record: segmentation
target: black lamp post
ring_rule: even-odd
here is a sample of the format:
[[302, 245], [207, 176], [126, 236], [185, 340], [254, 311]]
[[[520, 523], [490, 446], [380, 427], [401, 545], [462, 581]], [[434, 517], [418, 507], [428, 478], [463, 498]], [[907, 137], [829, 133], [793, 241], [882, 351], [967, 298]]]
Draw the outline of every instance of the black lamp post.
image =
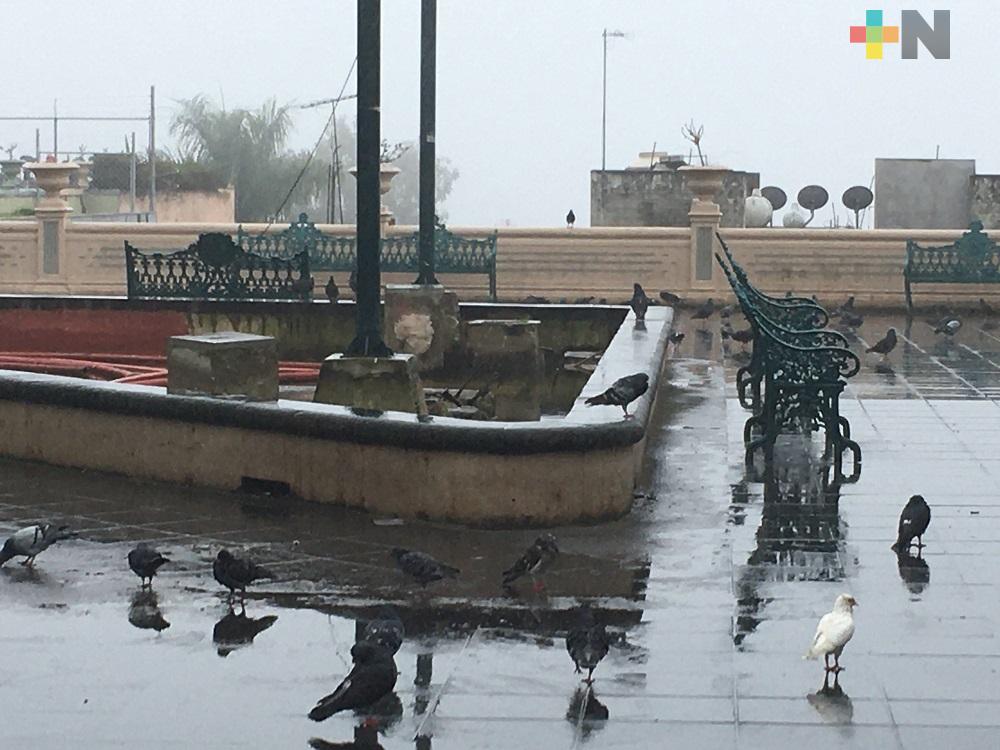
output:
[[356, 335], [344, 354], [349, 356], [360, 357], [385, 357], [394, 354], [381, 338], [380, 274], [380, 119], [380, 0], [357, 0], [358, 94], [357, 121], [357, 282]]
[[419, 144], [419, 210], [418, 277], [415, 284], [431, 285], [438, 284], [434, 267], [435, 195], [435, 123], [436, 89], [436, 0], [422, 0], [421, 11], [420, 123]]

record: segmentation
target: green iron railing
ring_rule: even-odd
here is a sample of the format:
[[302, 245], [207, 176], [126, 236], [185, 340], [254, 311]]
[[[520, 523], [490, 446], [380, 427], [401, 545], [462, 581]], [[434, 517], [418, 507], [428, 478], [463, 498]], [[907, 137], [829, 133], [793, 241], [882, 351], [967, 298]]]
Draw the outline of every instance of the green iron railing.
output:
[[[239, 226], [235, 241], [246, 250], [262, 255], [281, 257], [291, 257], [305, 250], [309, 256], [312, 272], [350, 272], [356, 269], [356, 242], [353, 236], [330, 235], [319, 230], [303, 213], [283, 231], [271, 234], [250, 234]], [[435, 255], [435, 271], [443, 273], [488, 275], [490, 299], [495, 300], [497, 295], [496, 274], [496, 255], [497, 235], [495, 231], [483, 240], [462, 237], [451, 232], [439, 222], [434, 233]], [[385, 272], [417, 272], [419, 263], [419, 234], [387, 237], [381, 241], [380, 269]]]

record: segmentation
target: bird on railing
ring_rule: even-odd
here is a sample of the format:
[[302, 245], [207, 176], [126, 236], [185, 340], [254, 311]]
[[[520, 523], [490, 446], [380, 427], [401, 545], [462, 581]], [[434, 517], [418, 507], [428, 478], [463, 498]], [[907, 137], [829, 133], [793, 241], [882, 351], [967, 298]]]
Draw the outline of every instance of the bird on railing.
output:
[[327, 298], [331, 303], [337, 301], [339, 297], [340, 291], [332, 274], [324, 288]]
[[566, 214], [566, 223], [568, 229], [572, 229], [575, 223], [576, 218], [574, 213], [572, 209]]
[[648, 389], [648, 375], [644, 373], [638, 373], [615, 380], [611, 387], [602, 393], [586, 399], [585, 404], [589, 406], [600, 405], [613, 405], [622, 406], [626, 419], [630, 418], [627, 408], [629, 404], [642, 396]]
[[628, 303], [635, 314], [637, 323], [644, 321], [646, 312], [652, 301], [646, 294], [639, 283], [634, 283], [634, 289], [632, 297]]

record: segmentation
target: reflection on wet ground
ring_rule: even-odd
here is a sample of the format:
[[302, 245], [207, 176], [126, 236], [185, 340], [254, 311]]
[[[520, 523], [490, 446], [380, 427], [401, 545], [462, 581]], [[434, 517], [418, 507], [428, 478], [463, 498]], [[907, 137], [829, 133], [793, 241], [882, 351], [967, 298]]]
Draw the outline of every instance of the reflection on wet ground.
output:
[[[748, 475], [742, 465], [741, 427], [746, 415], [731, 396], [737, 343], [722, 357], [717, 319], [682, 326], [688, 331], [662, 387], [660, 411], [649, 444], [651, 469], [630, 517], [598, 527], [553, 528], [562, 553], [538, 592], [528, 580], [505, 593], [499, 577], [539, 532], [470, 530], [429, 523], [405, 523], [263, 495], [249, 496], [148, 483], [12, 461], [0, 461], [0, 536], [36, 520], [59, 519], [81, 532], [79, 539], [60, 543], [40, 555], [33, 570], [10, 562], [0, 570], [3, 746], [65, 748], [67, 732], [82, 747], [219, 747], [549, 748], [736, 747], [754, 748], [993, 747], [1000, 732], [1000, 703], [990, 691], [1000, 664], [1000, 557], [1000, 458], [1000, 345], [969, 321], [954, 339], [942, 340], [924, 322], [867, 316], [855, 343], [860, 351], [895, 325], [901, 339], [886, 374], [871, 359], [845, 392], [842, 408], [865, 452], [859, 482], [834, 486], [818, 461], [819, 443], [783, 437], [773, 468]], [[376, 728], [346, 711], [316, 725], [305, 714], [348, 673], [359, 624], [386, 602], [393, 603], [407, 634], [395, 661], [400, 675]], [[824, 684], [821, 665], [801, 659], [820, 618], [843, 590], [858, 598], [857, 631], [841, 659], [848, 671]], [[589, 690], [576, 674], [563, 641], [581, 602], [589, 602], [613, 640]], [[223, 545], [245, 553], [277, 574], [231, 606], [211, 575], [211, 560]], [[934, 514], [921, 555], [895, 555], [890, 549], [900, 508], [917, 491], [928, 499]], [[416, 588], [397, 571], [388, 552], [394, 545], [421, 549], [463, 570], [459, 578]], [[144, 539], [172, 558], [145, 592], [124, 561], [129, 548]]]

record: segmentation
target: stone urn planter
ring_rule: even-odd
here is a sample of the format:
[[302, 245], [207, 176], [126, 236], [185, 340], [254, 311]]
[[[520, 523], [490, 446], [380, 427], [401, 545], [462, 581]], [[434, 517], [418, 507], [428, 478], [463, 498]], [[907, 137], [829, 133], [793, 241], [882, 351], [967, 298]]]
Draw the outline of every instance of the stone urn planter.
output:
[[[380, 166], [380, 192], [383, 196], [390, 191], [392, 181], [402, 170], [390, 163], [382, 163]], [[381, 223], [383, 228], [395, 224], [395, 220], [389, 208], [382, 203], [380, 210]], [[352, 167], [349, 172], [356, 180], [358, 172], [357, 167]]]
[[61, 191], [70, 185], [70, 176], [77, 172], [79, 165], [73, 162], [42, 162], [25, 164], [24, 167], [34, 175], [36, 183], [45, 192], [45, 197], [39, 201], [38, 208], [51, 208], [68, 210], [68, 207], [60, 195]]
[[750, 196], [745, 199], [744, 208], [744, 227], [760, 228], [764, 227], [770, 222], [773, 212], [773, 208], [769, 200], [762, 195], [760, 188], [754, 188]]
[[801, 228], [805, 226], [809, 218], [797, 202], [792, 202], [789, 207], [785, 212], [782, 218], [782, 223], [784, 227], [793, 228]]
[[678, 172], [684, 177], [686, 186], [695, 196], [692, 206], [692, 211], [703, 205], [717, 205], [715, 199], [722, 187], [724, 177], [730, 171], [727, 167], [716, 165], [708, 165], [704, 166], [689, 166], [679, 167]]
[[0, 160], [0, 172], [5, 180], [15, 180], [20, 176], [22, 167], [24, 162], [18, 159], [11, 159], [9, 160]]

